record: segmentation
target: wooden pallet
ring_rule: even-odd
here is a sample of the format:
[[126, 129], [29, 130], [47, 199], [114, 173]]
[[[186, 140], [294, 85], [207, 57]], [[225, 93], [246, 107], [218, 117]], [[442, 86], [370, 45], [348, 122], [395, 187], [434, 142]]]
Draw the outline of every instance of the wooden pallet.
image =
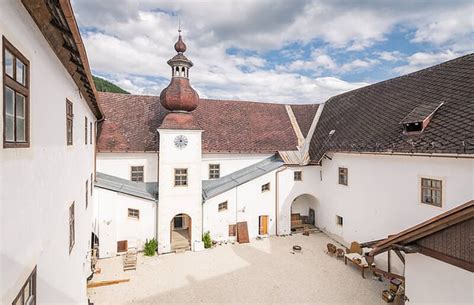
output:
[[123, 257], [123, 270], [125, 271], [132, 270], [136, 270], [137, 260], [137, 251], [133, 250], [129, 250]]

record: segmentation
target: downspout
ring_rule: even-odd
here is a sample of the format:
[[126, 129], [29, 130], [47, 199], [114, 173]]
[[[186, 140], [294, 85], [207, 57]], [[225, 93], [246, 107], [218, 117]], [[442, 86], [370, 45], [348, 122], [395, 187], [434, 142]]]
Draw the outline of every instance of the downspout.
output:
[[276, 236], [278, 236], [278, 227], [279, 207], [279, 173], [287, 169], [289, 167], [285, 166], [280, 168], [275, 172], [275, 216], [275, 222]]

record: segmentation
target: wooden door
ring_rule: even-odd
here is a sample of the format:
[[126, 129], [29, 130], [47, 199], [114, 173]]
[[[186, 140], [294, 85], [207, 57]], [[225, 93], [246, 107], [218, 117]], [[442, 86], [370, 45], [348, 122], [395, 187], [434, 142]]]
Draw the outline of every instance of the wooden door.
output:
[[308, 220], [309, 224], [313, 225], [314, 227], [315, 223], [315, 210], [311, 208], [309, 210], [309, 218]]
[[264, 216], [260, 216], [259, 224], [260, 222], [259, 229], [259, 234], [262, 235], [267, 235], [268, 233], [268, 216], [266, 215], [262, 215]]
[[127, 240], [123, 240], [121, 241], [117, 241], [117, 253], [126, 252], [128, 249], [128, 242]]
[[240, 243], [247, 243], [249, 242], [249, 238], [248, 231], [247, 222], [240, 222], [238, 223], [237, 224], [237, 241]]

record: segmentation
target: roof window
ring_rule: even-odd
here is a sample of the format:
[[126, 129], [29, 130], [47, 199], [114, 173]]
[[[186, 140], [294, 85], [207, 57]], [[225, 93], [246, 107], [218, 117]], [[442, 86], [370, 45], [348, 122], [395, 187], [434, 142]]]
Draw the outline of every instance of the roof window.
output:
[[429, 124], [431, 119], [435, 113], [443, 104], [443, 102], [439, 103], [422, 104], [414, 108], [401, 122], [403, 129], [403, 134], [412, 134], [421, 133]]

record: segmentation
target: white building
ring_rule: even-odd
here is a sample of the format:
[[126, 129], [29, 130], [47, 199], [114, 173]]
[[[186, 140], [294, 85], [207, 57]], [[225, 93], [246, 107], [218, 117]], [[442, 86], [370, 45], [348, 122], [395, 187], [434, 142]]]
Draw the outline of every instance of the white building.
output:
[[94, 172], [95, 138], [95, 122], [103, 116], [96, 102], [96, 94], [82, 42], [68, 1], [28, 1], [6, 0], [0, 4], [0, 30], [2, 53], [1, 62], [3, 74], [0, 89], [2, 115], [0, 121], [3, 135], [0, 152], [0, 304], [87, 304], [86, 280], [91, 274], [90, 256], [92, 224], [92, 188]]

